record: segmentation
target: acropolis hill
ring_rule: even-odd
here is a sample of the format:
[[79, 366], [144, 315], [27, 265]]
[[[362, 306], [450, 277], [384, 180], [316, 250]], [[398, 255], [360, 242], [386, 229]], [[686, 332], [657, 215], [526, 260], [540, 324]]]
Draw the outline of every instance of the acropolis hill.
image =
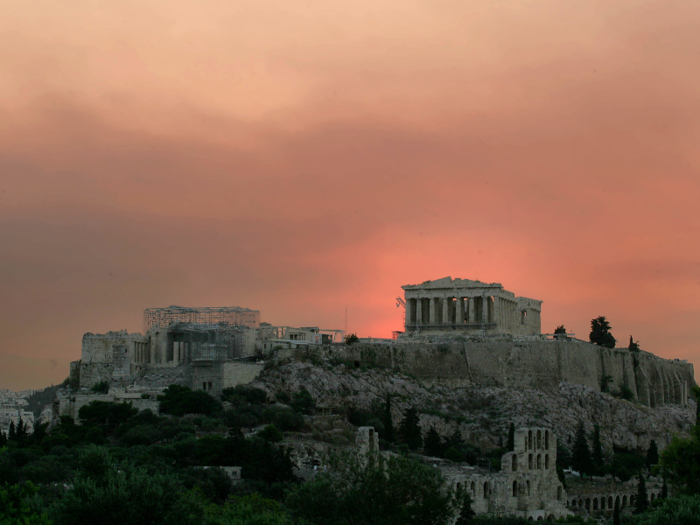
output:
[[653, 407], [668, 404], [687, 405], [690, 389], [695, 383], [693, 365], [684, 361], [663, 359], [648, 352], [621, 348], [609, 349], [563, 335], [549, 336], [541, 334], [540, 316], [542, 301], [516, 296], [499, 284], [447, 277], [405, 287], [406, 331], [396, 340], [364, 340], [352, 345], [337, 344], [337, 331], [314, 327], [294, 328], [260, 323], [260, 312], [243, 308], [192, 308], [174, 307], [145, 310], [144, 335], [124, 331], [84, 335], [81, 360], [71, 364], [71, 377], [74, 384], [85, 388], [104, 381], [134, 393], [175, 383], [217, 394], [224, 388], [252, 381], [262, 368], [259, 359], [276, 361], [313, 354], [340, 359], [362, 366], [380, 366], [414, 377], [425, 383], [457, 387], [486, 386], [555, 389], [563, 382], [588, 386], [596, 390], [618, 393], [626, 386], [641, 404]]

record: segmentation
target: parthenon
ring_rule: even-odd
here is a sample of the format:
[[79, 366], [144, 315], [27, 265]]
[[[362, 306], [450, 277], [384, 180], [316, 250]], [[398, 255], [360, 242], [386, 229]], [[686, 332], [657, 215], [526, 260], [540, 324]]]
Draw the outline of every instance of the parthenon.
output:
[[405, 327], [406, 333], [436, 334], [443, 333], [478, 333], [485, 332], [518, 335], [539, 335], [541, 331], [541, 322], [540, 317], [542, 301], [523, 297], [517, 297], [498, 283], [486, 283], [465, 279], [453, 279], [448, 277], [415, 285], [406, 285], [401, 287], [405, 292], [406, 314]]

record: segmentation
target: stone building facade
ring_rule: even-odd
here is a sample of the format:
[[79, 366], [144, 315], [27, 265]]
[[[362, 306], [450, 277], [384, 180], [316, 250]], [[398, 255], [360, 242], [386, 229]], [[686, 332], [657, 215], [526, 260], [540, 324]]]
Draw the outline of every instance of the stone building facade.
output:
[[454, 279], [447, 277], [432, 281], [427, 281], [421, 284], [404, 286], [406, 310], [405, 334], [476, 333], [497, 333], [517, 335], [539, 335], [541, 331], [541, 307], [542, 301], [523, 297], [517, 297], [498, 283], [486, 283], [465, 279]]
[[552, 431], [545, 427], [519, 428], [515, 433], [515, 449], [502, 456], [500, 472], [490, 472], [486, 469], [468, 466], [448, 465], [445, 461], [438, 466], [446, 478], [453, 486], [467, 491], [472, 499], [472, 508], [478, 514], [488, 514], [498, 516], [515, 516], [534, 521], [554, 519], [572, 514], [567, 508], [567, 493], [556, 472], [556, 437]]

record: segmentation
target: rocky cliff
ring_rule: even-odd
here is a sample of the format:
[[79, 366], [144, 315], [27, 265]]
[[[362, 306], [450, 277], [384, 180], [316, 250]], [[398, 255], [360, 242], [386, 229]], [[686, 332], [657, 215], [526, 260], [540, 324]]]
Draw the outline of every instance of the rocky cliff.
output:
[[415, 405], [420, 411], [420, 423], [424, 431], [434, 425], [442, 436], [450, 436], [458, 428], [464, 438], [487, 449], [493, 448], [505, 440], [511, 421], [516, 427], [541, 426], [552, 428], [564, 445], [572, 443], [577, 425], [582, 420], [590, 433], [596, 423], [600, 426], [603, 445], [608, 451], [614, 446], [646, 450], [653, 438], [662, 449], [675, 434], [686, 435], [694, 422], [696, 406], [692, 400], [686, 406], [674, 404], [652, 407], [619, 399], [590, 386], [563, 381], [546, 389], [521, 386], [479, 385], [470, 384], [446, 386], [378, 366], [371, 368], [324, 355], [282, 360], [268, 367], [252, 385], [266, 390], [272, 398], [279, 392], [293, 393], [304, 387], [311, 393], [318, 405], [341, 412], [350, 409], [369, 410], [383, 404], [389, 394], [392, 398], [392, 415], [395, 427], [401, 419], [404, 410]]

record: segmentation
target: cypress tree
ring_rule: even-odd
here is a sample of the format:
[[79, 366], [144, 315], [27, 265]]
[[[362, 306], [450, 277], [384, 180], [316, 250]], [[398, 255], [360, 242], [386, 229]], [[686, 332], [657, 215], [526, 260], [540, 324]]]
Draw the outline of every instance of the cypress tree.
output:
[[385, 437], [384, 437], [388, 442], [392, 442], [395, 440], [393, 424], [391, 412], [391, 394], [387, 394], [387, 398], [386, 400], [383, 420]]
[[591, 453], [586, 439], [583, 421], [581, 421], [578, 427], [572, 455], [572, 468], [582, 474], [589, 475], [593, 472], [593, 467]]
[[409, 407], [404, 414], [404, 418], [401, 422], [399, 428], [402, 443], [407, 444], [410, 450], [415, 450], [421, 448], [423, 444], [417, 411], [415, 407]]
[[8, 440], [13, 441], [16, 439], [16, 431], [14, 423], [14, 421], [11, 421], [9, 429]]
[[511, 423], [509, 429], [507, 447], [507, 451], [512, 452], [510, 451], [514, 451], [515, 445], [515, 427], [514, 423]]
[[613, 516], [613, 525], [620, 525], [620, 511], [619, 500], [617, 497], [615, 500]]
[[649, 448], [647, 452], [647, 456], [646, 460], [647, 468], [650, 472], [652, 466], [658, 464], [659, 460], [658, 449], [657, 445], [652, 438]]
[[665, 476], [664, 474], [663, 481], [662, 490], [660, 496], [660, 498], [665, 499], [668, 497], [668, 489]]
[[595, 469], [595, 474], [602, 475], [604, 471], [604, 460], [602, 450], [602, 446], [600, 438], [600, 428], [597, 424], [594, 427], [593, 443], [592, 462]]
[[442, 457], [443, 453], [443, 444], [441, 439], [439, 435], [432, 425], [426, 436], [424, 443], [424, 450], [427, 455], [435, 457]]
[[648, 494], [646, 489], [644, 476], [640, 472], [638, 479], [638, 486], [637, 495], [635, 503], [635, 513], [641, 513], [647, 510], [649, 506]]
[[6, 435], [0, 430], [0, 447], [2, 447], [6, 445], [8, 440], [7, 439]]

